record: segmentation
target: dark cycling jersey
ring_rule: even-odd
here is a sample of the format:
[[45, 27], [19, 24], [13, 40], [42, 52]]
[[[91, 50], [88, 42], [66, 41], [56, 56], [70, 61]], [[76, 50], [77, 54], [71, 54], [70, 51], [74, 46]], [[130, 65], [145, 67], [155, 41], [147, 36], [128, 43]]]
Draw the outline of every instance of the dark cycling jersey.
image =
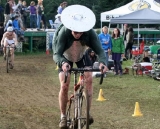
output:
[[[75, 41], [77, 41], [81, 43], [81, 46], [87, 46], [91, 48], [98, 56], [99, 62], [102, 63], [106, 64], [106, 57], [104, 51], [101, 46], [100, 42], [97, 35], [93, 29], [90, 30], [86, 32], [84, 32], [80, 38], [79, 40], [75, 39], [71, 33], [71, 30], [67, 29], [65, 26], [61, 25], [57, 30], [54, 36], [53, 43], [52, 48], [53, 46], [53, 58], [56, 63], [59, 67], [60, 68], [62, 64], [62, 62], [67, 62], [69, 63], [68, 59], [65, 59], [67, 58], [63, 56], [64, 52], [72, 46]], [[79, 58], [82, 59], [82, 56]], [[79, 59], [78, 62], [80, 61]]]

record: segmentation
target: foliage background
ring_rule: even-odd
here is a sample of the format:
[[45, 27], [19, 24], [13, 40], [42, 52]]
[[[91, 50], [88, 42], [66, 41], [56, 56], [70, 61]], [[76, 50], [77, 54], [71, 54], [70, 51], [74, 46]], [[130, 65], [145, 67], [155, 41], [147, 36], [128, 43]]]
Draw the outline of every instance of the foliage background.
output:
[[[106, 11], [111, 10], [115, 8], [119, 7], [128, 3], [132, 1], [133, 0], [67, 0], [68, 4], [69, 5], [78, 4], [86, 6], [89, 8], [95, 13], [97, 21], [95, 27], [95, 28], [99, 28], [100, 26], [100, 13]], [[49, 25], [48, 20], [50, 19], [55, 20], [55, 16], [57, 13], [57, 9], [61, 2], [64, 2], [61, 0], [43, 0], [43, 3], [45, 8], [46, 20], [49, 27]], [[4, 8], [4, 6], [6, 2], [6, 0], [0, 0], [1, 3], [0, 3]], [[28, 7], [30, 4], [31, 0], [26, 0]], [[37, 3], [39, 1], [37, 0], [33, 0]], [[19, 0], [15, 0], [17, 4], [18, 1]], [[28, 20], [29, 22], [29, 19]]]

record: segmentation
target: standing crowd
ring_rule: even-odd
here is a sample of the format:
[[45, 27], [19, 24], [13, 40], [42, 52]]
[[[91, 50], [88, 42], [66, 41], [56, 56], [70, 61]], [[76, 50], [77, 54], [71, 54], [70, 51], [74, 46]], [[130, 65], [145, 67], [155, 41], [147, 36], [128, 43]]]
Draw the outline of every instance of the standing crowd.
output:
[[132, 58], [132, 49], [134, 37], [133, 28], [130, 26], [129, 28], [127, 24], [124, 24], [124, 31], [122, 36], [120, 33], [120, 32], [119, 28], [115, 28], [112, 33], [111, 36], [108, 32], [108, 30], [107, 26], [104, 26], [102, 29], [102, 33], [98, 35], [100, 41], [103, 49], [106, 55], [107, 66], [108, 64], [108, 58], [111, 54], [112, 59], [114, 62], [114, 67], [115, 75], [122, 75], [123, 73], [122, 67], [121, 64], [121, 60], [122, 62], [123, 58], [130, 59]]
[[56, 16], [55, 14], [55, 19], [54, 23], [55, 25], [54, 26], [56, 30], [60, 25], [61, 23], [61, 15], [62, 11], [66, 8], [67, 4], [67, 2], [65, 1], [61, 3], [60, 4], [58, 7]]
[[11, 20], [12, 21], [16, 18], [14, 17], [18, 17], [18, 24], [19, 24], [21, 29], [24, 30], [28, 27], [27, 24], [27, 18], [29, 13], [30, 24], [30, 28], [37, 28], [37, 30], [40, 30], [40, 23], [42, 23], [42, 28], [46, 29], [46, 22], [44, 13], [43, 0], [38, 0], [38, 4], [36, 6], [34, 1], [31, 1], [29, 6], [27, 6], [27, 4], [25, 0], [24, 1], [20, 0], [18, 0], [18, 3], [16, 4], [15, 0], [7, 0], [7, 3], [5, 4], [4, 15], [4, 27], [6, 26], [9, 21], [9, 24], [11, 24]]

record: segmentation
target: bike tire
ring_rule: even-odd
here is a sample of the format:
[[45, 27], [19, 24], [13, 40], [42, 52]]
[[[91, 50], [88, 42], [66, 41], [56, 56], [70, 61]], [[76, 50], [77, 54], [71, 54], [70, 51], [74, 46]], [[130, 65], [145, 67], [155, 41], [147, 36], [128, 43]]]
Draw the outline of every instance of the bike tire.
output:
[[80, 101], [79, 100], [80, 104], [80, 108], [79, 112], [80, 116], [79, 115], [80, 118], [78, 120], [78, 127], [80, 127], [80, 129], [89, 129], [89, 98], [88, 91], [85, 89], [84, 89], [81, 96], [79, 97]]
[[6, 72], [9, 73], [9, 48], [7, 46], [6, 51]]
[[67, 110], [66, 115], [67, 113], [67, 125], [68, 129], [78, 129], [76, 125], [77, 116], [76, 118], [77, 115], [74, 114], [76, 114], [75, 107], [74, 98], [70, 98], [70, 99], [67, 105]]

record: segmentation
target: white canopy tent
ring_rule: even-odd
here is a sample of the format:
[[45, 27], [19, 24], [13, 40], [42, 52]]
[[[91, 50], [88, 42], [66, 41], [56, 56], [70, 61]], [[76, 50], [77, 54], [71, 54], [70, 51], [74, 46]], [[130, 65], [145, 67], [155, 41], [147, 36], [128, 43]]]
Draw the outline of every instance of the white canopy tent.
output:
[[122, 16], [133, 12], [139, 10], [146, 8], [150, 8], [150, 9], [155, 11], [160, 12], [160, 5], [159, 1], [155, 0], [133, 0], [133, 1], [125, 5], [115, 9], [109, 11], [103, 12], [101, 14], [101, 29], [102, 27], [102, 22], [110, 22], [110, 19]]
[[155, 11], [160, 12], [160, 3], [156, 2], [156, 0], [133, 0], [133, 1], [125, 5], [115, 9], [109, 11], [103, 12], [101, 14], [101, 22], [109, 22], [110, 20], [110, 19], [121, 16], [127, 14], [128, 14], [135, 11], [146, 8], [150, 8], [150, 9]]
[[146, 9], [139, 10], [129, 14], [127, 14], [123, 16], [117, 17], [119, 18], [114, 18], [110, 20], [110, 24], [115, 24], [119, 23], [122, 24], [126, 23], [131, 24], [138, 24], [138, 46], [139, 44], [139, 24], [160, 24], [160, 12], [154, 11], [148, 8], [144, 8]]

